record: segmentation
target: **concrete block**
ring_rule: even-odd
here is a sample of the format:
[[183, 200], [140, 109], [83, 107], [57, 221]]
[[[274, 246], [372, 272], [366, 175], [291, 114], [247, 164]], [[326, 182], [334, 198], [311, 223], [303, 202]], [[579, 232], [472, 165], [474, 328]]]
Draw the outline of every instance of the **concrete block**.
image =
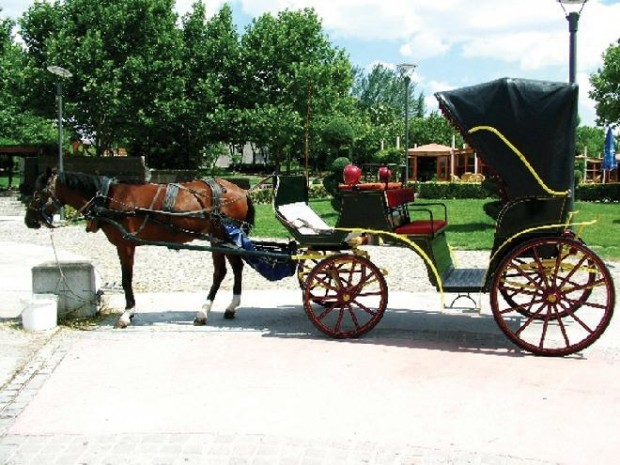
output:
[[39, 264], [32, 268], [32, 294], [54, 294], [58, 296], [58, 318], [69, 317], [88, 317], [96, 314], [98, 306], [98, 298], [94, 267], [90, 261], [52, 261]]

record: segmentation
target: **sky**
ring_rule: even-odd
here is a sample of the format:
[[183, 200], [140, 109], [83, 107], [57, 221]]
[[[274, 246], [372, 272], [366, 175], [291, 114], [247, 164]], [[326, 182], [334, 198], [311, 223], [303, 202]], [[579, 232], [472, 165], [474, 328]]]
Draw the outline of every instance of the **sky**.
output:
[[[315, 9], [332, 44], [345, 50], [353, 64], [368, 70], [377, 63], [389, 66], [405, 63], [417, 65], [411, 76], [417, 92], [424, 93], [429, 111], [436, 109], [435, 92], [473, 85], [503, 77], [509, 77], [559, 81], [569, 81], [569, 31], [562, 5], [556, 0], [258, 0], [204, 0], [211, 16], [225, 3], [231, 5], [239, 33], [243, 32], [253, 19], [265, 13], [275, 14], [286, 9], [295, 10], [310, 7]], [[620, 38], [620, 0], [587, 0], [581, 13], [577, 35], [577, 82], [580, 88], [579, 113], [582, 125], [595, 126], [595, 103], [587, 97], [590, 89], [589, 76], [603, 66], [602, 53]], [[0, 16], [17, 18], [32, 4], [34, 0], [2, 0]], [[181, 16], [190, 10], [194, 0], [176, 0], [176, 9]]]

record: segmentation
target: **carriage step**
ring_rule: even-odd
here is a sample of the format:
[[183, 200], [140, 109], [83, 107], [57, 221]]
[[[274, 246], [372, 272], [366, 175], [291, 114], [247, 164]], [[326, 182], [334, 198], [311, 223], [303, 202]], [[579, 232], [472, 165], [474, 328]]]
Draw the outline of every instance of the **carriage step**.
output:
[[486, 269], [472, 268], [452, 268], [443, 278], [443, 291], [449, 293], [472, 292], [477, 292], [483, 289], [484, 287], [485, 276], [487, 271]]

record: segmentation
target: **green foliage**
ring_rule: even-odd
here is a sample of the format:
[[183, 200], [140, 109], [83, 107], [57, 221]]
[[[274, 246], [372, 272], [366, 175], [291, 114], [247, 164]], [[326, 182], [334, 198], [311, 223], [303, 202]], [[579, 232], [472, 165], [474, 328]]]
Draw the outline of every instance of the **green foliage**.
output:
[[[351, 65], [343, 51], [332, 46], [323, 31], [320, 20], [312, 8], [298, 11], [282, 11], [275, 17], [270, 14], [265, 14], [255, 19], [248, 27], [241, 40], [242, 99], [244, 108], [248, 113], [247, 122], [255, 142], [268, 147], [277, 168], [283, 160], [289, 162], [303, 152], [303, 144], [306, 127], [311, 138], [318, 133], [315, 122], [320, 123], [336, 110], [342, 100], [347, 99], [351, 83]], [[317, 146], [314, 138], [311, 146]]]
[[414, 187], [420, 198], [429, 199], [484, 199], [493, 196], [482, 184], [476, 183], [456, 183], [434, 182], [415, 182]]
[[604, 129], [585, 126], [581, 126], [576, 129], [576, 150], [578, 154], [587, 154], [592, 157], [595, 157], [601, 155], [604, 148], [605, 134]]
[[[354, 150], [356, 162], [360, 164], [371, 162], [381, 147], [382, 141], [388, 148], [395, 147], [397, 139], [405, 141], [405, 102], [408, 101], [409, 116], [413, 118], [424, 116], [424, 100], [422, 94], [415, 95], [416, 89], [415, 83], [411, 83], [407, 87], [403, 77], [395, 70], [379, 64], [373, 67], [367, 75], [361, 69], [355, 69], [355, 79], [351, 93], [356, 100], [356, 112], [358, 119]], [[414, 138], [410, 136], [410, 146], [419, 142]]]
[[597, 124], [603, 125], [608, 124], [615, 126], [620, 125], [620, 41], [616, 44], [612, 44], [603, 54], [603, 66], [595, 73], [590, 76], [590, 81], [592, 88], [589, 93], [590, 98], [596, 102]]
[[24, 96], [25, 90], [28, 86], [24, 72], [25, 54], [22, 50], [13, 40], [12, 32], [15, 24], [7, 19], [0, 19], [0, 144], [33, 144], [57, 141], [57, 134], [56, 127], [47, 120], [24, 109]]
[[388, 149], [381, 150], [375, 153], [372, 158], [372, 163], [385, 164], [385, 165], [392, 164], [400, 164], [404, 163], [404, 154], [403, 150], [395, 148], [390, 148]]
[[332, 174], [342, 177], [342, 174], [345, 167], [351, 163], [351, 161], [346, 157], [338, 157], [332, 162], [330, 167]]
[[421, 145], [435, 143], [451, 146], [453, 134], [456, 136], [455, 145], [461, 148], [464, 142], [462, 136], [456, 133], [448, 121], [441, 115], [437, 112], [433, 111], [426, 117], [416, 117], [411, 122], [410, 130], [411, 146], [415, 144]]
[[611, 184], [581, 184], [577, 186], [575, 193], [575, 197], [577, 200], [584, 201], [611, 202], [620, 202], [620, 183], [615, 183]]

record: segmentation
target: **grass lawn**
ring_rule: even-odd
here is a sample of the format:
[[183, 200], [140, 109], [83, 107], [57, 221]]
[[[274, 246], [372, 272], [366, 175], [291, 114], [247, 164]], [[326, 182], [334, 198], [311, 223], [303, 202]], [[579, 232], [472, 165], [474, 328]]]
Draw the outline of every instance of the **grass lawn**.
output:
[[[449, 225], [447, 232], [449, 244], [456, 249], [467, 250], [490, 250], [493, 242], [495, 224], [493, 220], [485, 214], [482, 207], [486, 200], [471, 199], [467, 200], [458, 199], [442, 201], [447, 205]], [[598, 220], [595, 224], [584, 228], [581, 235], [586, 244], [602, 257], [609, 260], [620, 261], [620, 204], [581, 202], [576, 202], [575, 209], [578, 213], [575, 219], [576, 223], [592, 220]], [[287, 232], [275, 218], [272, 205], [257, 205], [256, 222], [256, 227], [252, 235], [256, 237], [283, 238], [287, 237]], [[313, 209], [329, 224], [334, 224], [337, 220], [337, 215], [331, 207], [329, 200], [316, 200], [311, 202]]]

